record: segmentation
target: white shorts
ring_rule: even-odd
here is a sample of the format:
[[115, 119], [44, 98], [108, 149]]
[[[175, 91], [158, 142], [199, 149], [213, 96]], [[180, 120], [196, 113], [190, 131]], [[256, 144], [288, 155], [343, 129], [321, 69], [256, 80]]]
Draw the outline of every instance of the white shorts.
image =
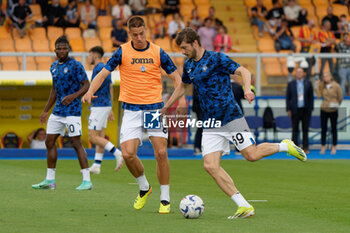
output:
[[91, 130], [102, 130], [102, 129], [107, 127], [107, 125], [108, 117], [112, 108], [113, 107], [91, 107], [91, 112], [89, 118], [88, 129]]
[[[142, 136], [144, 128], [143, 127], [143, 111], [138, 111], [124, 110], [124, 113], [121, 126], [120, 137], [120, 144], [126, 141], [133, 139], [139, 139], [140, 141], [140, 145], [142, 145]], [[161, 127], [160, 129], [146, 129], [148, 137], [157, 137], [168, 138], [168, 130], [165, 128]]]
[[75, 116], [69, 116], [65, 117], [57, 116], [53, 114], [51, 114], [48, 120], [47, 127], [47, 134], [59, 134], [62, 136], [66, 135], [65, 134], [65, 129], [67, 128], [69, 137], [80, 136], [81, 136], [81, 117]]
[[244, 117], [236, 119], [219, 128], [203, 129], [202, 140], [202, 153], [204, 157], [207, 154], [219, 151], [223, 152], [223, 155], [230, 153], [230, 140], [234, 144], [236, 148], [240, 151], [246, 148], [251, 145], [255, 144], [255, 141], [253, 135], [250, 131], [249, 127]]

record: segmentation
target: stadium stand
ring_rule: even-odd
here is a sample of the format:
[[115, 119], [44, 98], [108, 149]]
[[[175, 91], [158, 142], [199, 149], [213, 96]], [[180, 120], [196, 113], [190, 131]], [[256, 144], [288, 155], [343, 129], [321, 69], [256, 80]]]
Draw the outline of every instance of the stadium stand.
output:
[[[192, 10], [196, 7], [202, 20], [209, 15], [209, 9], [212, 5], [216, 10], [215, 15], [223, 22], [227, 29], [232, 41], [232, 52], [250, 52], [275, 53], [274, 42], [273, 37], [266, 33], [259, 37], [257, 27], [250, 24], [251, 7], [256, 6], [256, 0], [241, 0], [237, 1], [227, 0], [181, 0], [180, 9], [183, 19], [186, 25], [190, 20]], [[64, 28], [50, 26], [46, 29], [40, 26], [36, 23], [36, 27], [28, 30], [29, 34], [24, 40], [20, 40], [19, 34], [14, 29], [11, 33], [8, 27], [8, 23], [0, 27], [0, 52], [43, 52], [54, 51], [54, 41], [60, 36], [65, 34], [71, 42], [72, 52], [87, 52], [93, 45], [102, 45], [106, 52], [112, 52], [116, 49], [112, 47], [111, 35], [112, 27], [112, 17], [109, 13], [105, 16], [98, 16], [97, 21], [97, 38], [83, 38], [81, 28]], [[261, 83], [267, 87], [272, 85], [268, 81], [268, 77], [280, 77], [288, 74], [285, 58], [264, 58], [262, 61], [262, 70]], [[316, 27], [316, 32], [320, 31], [320, 24], [322, 19], [327, 13], [327, 8], [331, 2], [326, 0], [298, 0], [297, 3], [308, 11], [308, 19], [313, 19], [317, 22]], [[33, 58], [27, 57], [27, 68], [42, 70], [52, 61], [53, 57], [39, 57]], [[0, 69], [12, 69], [21, 68], [22, 64], [22, 58], [12, 57], [0, 57]], [[166, 37], [162, 39], [156, 39], [155, 43], [159, 44], [166, 52], [180, 52], [176, 45]], [[157, 22], [161, 16], [161, 10], [164, 0], [149, 0], [146, 6], [154, 10], [154, 17]], [[31, 4], [30, 7], [33, 13], [33, 21], [38, 23], [42, 18], [42, 12], [39, 4]], [[339, 4], [333, 4], [333, 10], [335, 15], [339, 16], [345, 14], [349, 19], [349, 13], [347, 7]], [[147, 23], [148, 31], [147, 38], [151, 40], [155, 25], [150, 14], [143, 17]], [[255, 72], [255, 68], [256, 62], [254, 58], [240, 59], [246, 67]], [[268, 10], [272, 8], [272, 0], [263, 0], [263, 4]], [[296, 38], [299, 34], [300, 26], [290, 28]], [[60, 0], [61, 7], [67, 6], [69, 0]], [[294, 41], [299, 52], [301, 46], [299, 41]], [[169, 15], [165, 18], [168, 24], [173, 16]], [[93, 3], [98, 10], [98, 1], [94, 0]], [[176, 62], [179, 67], [184, 63], [180, 60]], [[78, 12], [79, 12], [83, 3], [78, 3]], [[113, 5], [117, 3], [117, 0], [111, 1]], [[288, 50], [280, 53], [290, 53]], [[146, 12], [151, 13], [151, 9]]]
[[97, 24], [98, 28], [101, 28], [99, 29], [103, 28], [112, 27], [112, 16], [99, 16], [97, 19]]

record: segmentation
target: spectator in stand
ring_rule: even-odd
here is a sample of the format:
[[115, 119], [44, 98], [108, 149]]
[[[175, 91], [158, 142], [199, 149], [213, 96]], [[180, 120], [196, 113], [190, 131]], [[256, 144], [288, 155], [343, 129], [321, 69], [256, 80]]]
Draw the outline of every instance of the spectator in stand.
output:
[[44, 128], [40, 128], [36, 130], [35, 130], [30, 134], [28, 135], [27, 139], [29, 143], [31, 149], [46, 149], [45, 141], [46, 137], [46, 132]]
[[331, 122], [331, 128], [333, 143], [332, 142], [331, 154], [336, 154], [337, 136], [337, 129], [338, 109], [343, 99], [341, 88], [339, 84], [333, 80], [333, 77], [331, 73], [328, 72], [324, 74], [322, 81], [318, 80], [317, 81], [316, 93], [318, 98], [323, 98], [321, 106], [321, 149], [320, 153], [324, 155], [325, 151], [326, 137], [328, 129], [327, 123], [329, 118]]
[[307, 10], [298, 5], [295, 0], [288, 0], [288, 5], [284, 7], [285, 18], [287, 19], [289, 27], [295, 26], [298, 25], [303, 25], [307, 23]]
[[[331, 25], [330, 21], [326, 20], [324, 21], [323, 21], [321, 30], [319, 32], [319, 36], [318, 34], [319, 41], [321, 44], [321, 48], [320, 52], [323, 53], [330, 53], [332, 50], [333, 44], [334, 46], [336, 42], [335, 37], [332, 31], [331, 30]], [[323, 70], [326, 63], [326, 61], [328, 61], [330, 72], [333, 73], [333, 58], [322, 58], [321, 61], [321, 65], [320, 74], [321, 78], [323, 74]]]
[[7, 10], [6, 12], [7, 6], [7, 0], [0, 0], [0, 25], [3, 25], [6, 19], [7, 15]]
[[52, 3], [45, 6], [47, 7], [44, 8], [43, 21], [43, 26], [52, 26], [63, 27], [65, 24], [64, 15], [65, 17], [65, 12], [64, 8], [61, 7], [60, 4], [59, 0], [52, 0]]
[[164, 38], [167, 34], [167, 29], [168, 25], [166, 21], [166, 19], [164, 15], [161, 15], [159, 21], [156, 20], [154, 16], [155, 12], [156, 14], [156, 9], [153, 10], [154, 13], [152, 15], [152, 20], [154, 24], [154, 31], [152, 35], [152, 37], [153, 41], [158, 38]]
[[[350, 95], [350, 58], [348, 57], [346, 58], [338, 58], [338, 74], [340, 78], [340, 82], [342, 89], [343, 95], [346, 95], [346, 83], [347, 81], [348, 89], [348, 95]], [[344, 33], [343, 37], [343, 41], [339, 43], [336, 47], [336, 51], [339, 53], [345, 53], [350, 54], [350, 34], [348, 33]]]
[[281, 20], [285, 18], [284, 11], [280, 4], [278, 0], [272, 0], [273, 8], [269, 10], [266, 16], [267, 21], [266, 24], [267, 26], [268, 24], [269, 31], [271, 35], [274, 35], [274, 31], [273, 28], [280, 26], [281, 22]]
[[165, 0], [165, 2], [163, 6], [163, 13], [165, 17], [170, 14], [179, 13], [180, 13], [179, 9], [180, 1], [178, 0]]
[[198, 14], [198, 12], [197, 8], [194, 8], [191, 12], [191, 17], [189, 23], [188, 21], [188, 26], [191, 27], [193, 27], [193, 29], [198, 30], [201, 25], [202, 27], [202, 21]]
[[223, 25], [223, 24], [222, 20], [218, 19], [215, 15], [215, 9], [212, 5], [209, 9], [209, 16], [208, 16], [212, 21], [214, 24], [215, 25], [221, 25], [219, 26]]
[[32, 17], [32, 12], [25, 0], [19, 0], [18, 3], [14, 4], [12, 8], [10, 16], [13, 23], [12, 22], [13, 25], [19, 33], [20, 37], [22, 38], [26, 35], [27, 31], [27, 29], [26, 27], [28, 22]]
[[313, 44], [315, 44], [318, 42], [316, 33], [313, 29], [315, 26], [315, 21], [313, 20], [309, 20], [307, 25], [305, 25], [300, 28], [298, 40], [301, 42], [301, 53], [306, 53], [310, 52], [312, 43]]
[[314, 106], [314, 102], [313, 89], [312, 85], [310, 81], [304, 78], [304, 71], [301, 67], [297, 67], [295, 75], [296, 75], [296, 79], [288, 83], [287, 89], [286, 100], [286, 107], [288, 115], [291, 119], [292, 123], [292, 141], [297, 145], [299, 145], [298, 141], [299, 129], [299, 122], [303, 123], [302, 124], [303, 138], [303, 148], [305, 153], [309, 153], [309, 139], [308, 135], [311, 116]]
[[214, 30], [212, 26], [212, 22], [211, 18], [207, 17], [204, 21], [204, 26], [200, 27], [198, 30], [198, 35], [199, 33], [201, 43], [203, 48], [210, 51], [213, 51], [214, 49], [215, 30]]
[[267, 14], [266, 6], [265, 8], [263, 5], [263, 1], [261, 0], [257, 0], [257, 5], [251, 8], [252, 20], [252, 24], [258, 26], [259, 33], [259, 37], [261, 37], [263, 36], [263, 32], [265, 25], [265, 18]]
[[174, 13], [173, 16], [173, 20], [169, 22], [168, 30], [168, 34], [170, 38], [170, 39], [174, 39], [179, 31], [180, 31], [184, 28], [185, 28], [184, 22], [181, 20], [180, 15], [179, 13]]
[[114, 25], [117, 19], [121, 19], [123, 23], [123, 25], [126, 25], [128, 19], [132, 14], [130, 6], [126, 4], [124, 0], [119, 0], [117, 5], [114, 6], [112, 10], [112, 16], [114, 17], [113, 22]]
[[119, 47], [126, 42], [127, 42], [128, 38], [127, 32], [123, 27], [123, 23], [121, 19], [117, 19], [116, 22], [116, 26], [112, 32], [111, 33], [111, 38], [113, 45], [113, 47], [117, 48]]
[[96, 5], [98, 6], [98, 15], [101, 16], [106, 16], [110, 9], [111, 4], [111, 0], [98, 0]]
[[[308, 24], [301, 27], [299, 33], [299, 37], [297, 38], [301, 43], [301, 48], [300, 53], [303, 53], [316, 52], [315, 49], [314, 45], [318, 43], [317, 38], [316, 32], [312, 29], [315, 27], [315, 21], [311, 19], [311, 20], [308, 21]], [[314, 62], [314, 58], [305, 58], [308, 63], [308, 67], [306, 71], [306, 77], [309, 81], [311, 75], [312, 67]]]
[[69, 0], [69, 2], [66, 11], [66, 16], [65, 20], [66, 24], [66, 27], [79, 27], [80, 23], [79, 16], [76, 3], [76, 0]]
[[349, 7], [350, 5], [350, 1], [348, 0], [337, 0], [332, 3], [344, 5]]
[[340, 16], [340, 26], [341, 30], [343, 33], [348, 32], [350, 32], [350, 23], [347, 19], [347, 16], [344, 14]]
[[279, 27], [277, 27], [275, 34], [275, 48], [278, 53], [281, 50], [291, 50], [294, 52], [296, 52], [296, 47], [294, 43], [293, 44], [294, 37], [293, 33], [289, 27], [288, 28], [288, 24], [287, 20], [282, 20], [281, 26]]
[[338, 16], [334, 15], [333, 12], [333, 7], [331, 6], [330, 5], [327, 9], [327, 14], [322, 20], [322, 26], [325, 21], [329, 21], [331, 23], [331, 27], [330, 29], [333, 33], [336, 38], [340, 39], [342, 33], [341, 28], [341, 23]]
[[134, 15], [145, 15], [145, 11], [147, 2], [147, 0], [129, 0], [129, 5], [131, 8], [133, 16]]
[[85, 4], [82, 6], [80, 15], [81, 17], [81, 24], [80, 24], [82, 29], [88, 29], [86, 28], [92, 29], [96, 29], [97, 27], [96, 17], [97, 17], [96, 13], [96, 9], [93, 4], [92, 6], [91, 0], [85, 0]]
[[222, 25], [219, 30], [219, 34], [216, 35], [214, 43], [216, 53], [217, 52], [225, 52], [225, 53], [229, 52], [232, 46], [231, 38], [230, 37], [227, 33], [227, 29], [226, 27]]

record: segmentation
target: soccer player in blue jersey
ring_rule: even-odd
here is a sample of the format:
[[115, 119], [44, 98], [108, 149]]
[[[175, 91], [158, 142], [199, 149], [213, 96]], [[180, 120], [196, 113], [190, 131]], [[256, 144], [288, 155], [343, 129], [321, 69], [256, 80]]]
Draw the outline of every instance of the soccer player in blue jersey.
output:
[[[89, 123], [88, 127], [89, 131], [89, 139], [92, 143], [96, 145], [95, 159], [93, 164], [90, 168], [90, 173], [99, 174], [103, 157], [104, 150], [111, 152], [115, 156], [116, 160], [116, 166], [115, 170], [118, 171], [123, 164], [123, 159], [120, 150], [115, 147], [112, 143], [105, 138], [105, 131], [107, 124], [107, 120], [114, 120], [114, 117], [112, 109], [113, 95], [113, 86], [111, 78], [110, 74], [104, 81], [96, 93], [97, 98], [91, 101], [91, 113], [89, 119]], [[101, 60], [104, 54], [103, 48], [99, 46], [95, 46], [89, 50], [91, 64], [95, 65], [92, 76], [91, 80], [92, 82], [95, 77], [104, 67], [104, 65]]]
[[[50, 70], [52, 77], [52, 87], [48, 101], [40, 117], [41, 124], [47, 123], [47, 134], [45, 143], [47, 148], [47, 173], [46, 178], [43, 182], [31, 186], [35, 189], [56, 189], [55, 176], [55, 171], [57, 159], [57, 148], [55, 144], [57, 139], [60, 135], [64, 135], [66, 128], [68, 131], [68, 135], [75, 151], [76, 151], [81, 168], [81, 172], [83, 176], [83, 183], [75, 189], [80, 190], [88, 190], [92, 189], [92, 184], [90, 180], [90, 174], [88, 166], [87, 154], [82, 145], [81, 138], [81, 117], [82, 107], [80, 97], [89, 89], [89, 82], [85, 70], [81, 63], [72, 58], [68, 57], [69, 49], [69, 43], [65, 36], [60, 36], [55, 42], [55, 52], [57, 57], [56, 61], [52, 63]], [[52, 113], [47, 121], [48, 112], [55, 103], [55, 105]]]
[[199, 100], [200, 107], [203, 113], [203, 121], [214, 119], [221, 122], [221, 126], [216, 128], [204, 128], [202, 140], [202, 151], [205, 169], [212, 177], [220, 188], [238, 205], [238, 210], [228, 219], [252, 217], [255, 214], [254, 209], [238, 191], [231, 178], [220, 165], [220, 161], [222, 156], [230, 153], [229, 141], [233, 142], [236, 147], [248, 161], [256, 161], [281, 151], [286, 152], [291, 155], [302, 161], [306, 161], [306, 155], [302, 149], [298, 147], [291, 141], [286, 139], [279, 143], [264, 143], [257, 145], [244, 117], [240, 108], [235, 100], [231, 89], [230, 80], [230, 74], [240, 75], [243, 80], [245, 99], [250, 103], [256, 98], [250, 88], [251, 82], [251, 75], [249, 71], [222, 53], [208, 51], [201, 47], [199, 35], [192, 28], [185, 28], [176, 36], [176, 43], [181, 49], [183, 54], [188, 57], [184, 64], [182, 79], [182, 83], [176, 89], [162, 110], [163, 116], [172, 104], [185, 93], [185, 85], [192, 84]]

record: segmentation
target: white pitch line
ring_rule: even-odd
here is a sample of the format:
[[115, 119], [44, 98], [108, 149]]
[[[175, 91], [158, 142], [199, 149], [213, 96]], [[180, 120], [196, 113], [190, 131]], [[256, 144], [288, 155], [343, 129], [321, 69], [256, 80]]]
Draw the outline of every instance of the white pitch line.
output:
[[269, 200], [247, 200], [250, 202], [267, 202]]
[[139, 183], [127, 183], [130, 185], [137, 185]]

